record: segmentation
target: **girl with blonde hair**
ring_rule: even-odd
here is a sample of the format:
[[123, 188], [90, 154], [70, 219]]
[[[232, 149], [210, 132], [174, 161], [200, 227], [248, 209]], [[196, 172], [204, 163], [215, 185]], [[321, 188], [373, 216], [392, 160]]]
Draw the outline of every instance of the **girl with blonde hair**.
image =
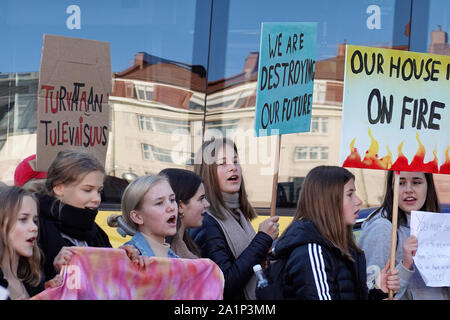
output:
[[[166, 237], [175, 235], [177, 222], [178, 209], [174, 193], [166, 177], [162, 175], [146, 175], [133, 180], [126, 188], [122, 197], [122, 214], [109, 216], [108, 223], [111, 227], [118, 227], [119, 231], [122, 235], [129, 234], [133, 235], [132, 239], [125, 244], [135, 246], [141, 256], [171, 257], [176, 258], [178, 257], [166, 242]], [[140, 265], [145, 260], [140, 259]], [[140, 266], [146, 268], [145, 264]]]

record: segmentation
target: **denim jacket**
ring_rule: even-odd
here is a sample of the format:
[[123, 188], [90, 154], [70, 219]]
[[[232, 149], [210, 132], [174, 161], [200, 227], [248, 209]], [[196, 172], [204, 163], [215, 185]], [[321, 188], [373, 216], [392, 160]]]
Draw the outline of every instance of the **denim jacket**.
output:
[[[129, 244], [132, 245], [138, 249], [141, 255], [142, 255], [150, 257], [156, 256], [155, 255], [151, 247], [141, 232], [137, 231], [134, 235], [131, 240], [125, 243], [125, 245]], [[174, 252], [171, 248], [169, 248], [168, 255], [169, 258], [180, 258]]]

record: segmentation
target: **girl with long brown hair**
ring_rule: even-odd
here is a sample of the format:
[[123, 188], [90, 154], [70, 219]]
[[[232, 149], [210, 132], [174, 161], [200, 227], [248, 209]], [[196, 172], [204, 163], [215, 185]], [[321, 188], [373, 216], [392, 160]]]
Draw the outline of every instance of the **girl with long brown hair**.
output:
[[211, 258], [223, 271], [225, 280], [224, 299], [242, 300], [247, 299], [255, 299], [256, 279], [252, 267], [263, 262], [266, 258], [273, 241], [278, 235], [278, 222], [279, 217], [275, 216], [264, 220], [260, 225], [256, 233], [250, 222], [256, 214], [247, 197], [236, 145], [230, 139], [213, 139], [205, 142], [197, 154], [194, 171], [204, 180], [206, 196], [211, 206], [207, 210], [201, 227], [193, 231], [193, 237], [200, 249], [203, 258]]
[[36, 199], [30, 192], [18, 187], [4, 187], [0, 193], [0, 201], [1, 205], [0, 210], [0, 272], [6, 281], [7, 286], [11, 299], [26, 299], [38, 293], [44, 289], [43, 280], [40, 268], [41, 254], [37, 244], [38, 230], [38, 208]]
[[[282, 258], [286, 260], [284, 279], [277, 279], [285, 282], [284, 295], [285, 299], [328, 300], [369, 299], [369, 292], [366, 283], [366, 267], [364, 253], [355, 243], [352, 231], [362, 202], [356, 194], [355, 181], [354, 175], [346, 169], [334, 166], [320, 166], [311, 170], [307, 175], [302, 187], [296, 213], [292, 222], [284, 232], [275, 246], [273, 255], [278, 259]], [[390, 289], [397, 290], [399, 285], [397, 274], [387, 275], [387, 264], [383, 270], [381, 281], [381, 289], [385, 294]], [[382, 292], [371, 292], [371, 296], [386, 297]]]

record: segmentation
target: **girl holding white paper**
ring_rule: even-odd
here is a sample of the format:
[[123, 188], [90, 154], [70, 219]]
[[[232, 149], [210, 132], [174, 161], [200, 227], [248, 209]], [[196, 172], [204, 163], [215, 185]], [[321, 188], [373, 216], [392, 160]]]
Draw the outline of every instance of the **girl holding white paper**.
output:
[[[437, 288], [427, 287], [419, 273], [415, 268], [413, 259], [418, 247], [418, 242], [416, 236], [410, 236], [410, 211], [418, 211], [441, 212], [432, 174], [419, 172], [405, 172], [400, 172], [398, 202], [397, 240], [395, 261], [400, 278], [400, 289], [395, 295], [395, 299], [418, 300], [441, 300], [450, 298], [449, 287]], [[382, 205], [370, 215], [363, 224], [359, 241], [359, 245], [365, 252], [368, 268], [379, 270], [383, 267], [386, 260], [390, 258], [391, 246], [392, 220], [394, 189], [394, 171], [389, 171], [386, 182], [386, 191]]]

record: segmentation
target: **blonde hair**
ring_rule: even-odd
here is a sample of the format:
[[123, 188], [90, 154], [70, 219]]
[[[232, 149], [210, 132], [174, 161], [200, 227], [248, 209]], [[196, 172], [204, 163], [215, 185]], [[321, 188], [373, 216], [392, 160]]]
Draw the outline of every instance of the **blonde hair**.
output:
[[[12, 244], [8, 240], [8, 236], [17, 221], [18, 215], [23, 202], [24, 197], [29, 196], [36, 202], [37, 209], [39, 210], [38, 200], [36, 198], [32, 193], [20, 187], [14, 186], [2, 188], [0, 194], [0, 228], [1, 237], [0, 235], [0, 261], [4, 260], [3, 259], [6, 251], [11, 259], [15, 254]], [[19, 260], [17, 272], [19, 279], [33, 286], [37, 286], [41, 280], [40, 261], [41, 263], [41, 253], [36, 240], [33, 249], [33, 253], [31, 257], [27, 257], [19, 256]]]
[[161, 174], [157, 175], [149, 174], [144, 176], [139, 177], [131, 182], [126, 188], [122, 196], [121, 204], [122, 214], [118, 215], [111, 215], [107, 218], [107, 222], [110, 227], [120, 228], [119, 233], [123, 235], [126, 234], [133, 235], [138, 229], [138, 225], [130, 218], [130, 212], [134, 210], [140, 210], [143, 203], [143, 199], [149, 190], [150, 189], [161, 181], [165, 181], [170, 185], [167, 177]]
[[[218, 139], [213, 139], [204, 142], [201, 148], [197, 152], [195, 161], [194, 172], [201, 177], [205, 184], [205, 191], [207, 198], [210, 203], [211, 210], [207, 210], [216, 217], [222, 220], [226, 218], [220, 209], [222, 207], [231, 212], [223, 199], [222, 193], [220, 189], [217, 174], [217, 155], [220, 150], [228, 145], [232, 147], [236, 155], [238, 155], [237, 148], [234, 142], [226, 138]], [[244, 179], [242, 175], [241, 180], [241, 184], [239, 192], [239, 199], [240, 209], [247, 219], [251, 220], [257, 217], [256, 213], [250, 203], [245, 188]]]
[[105, 175], [105, 169], [101, 162], [93, 155], [87, 152], [67, 149], [59, 152], [49, 168], [47, 174], [45, 185], [48, 193], [54, 195], [53, 189], [56, 185], [61, 184], [65, 185], [82, 180], [88, 173], [95, 171], [99, 171]]

